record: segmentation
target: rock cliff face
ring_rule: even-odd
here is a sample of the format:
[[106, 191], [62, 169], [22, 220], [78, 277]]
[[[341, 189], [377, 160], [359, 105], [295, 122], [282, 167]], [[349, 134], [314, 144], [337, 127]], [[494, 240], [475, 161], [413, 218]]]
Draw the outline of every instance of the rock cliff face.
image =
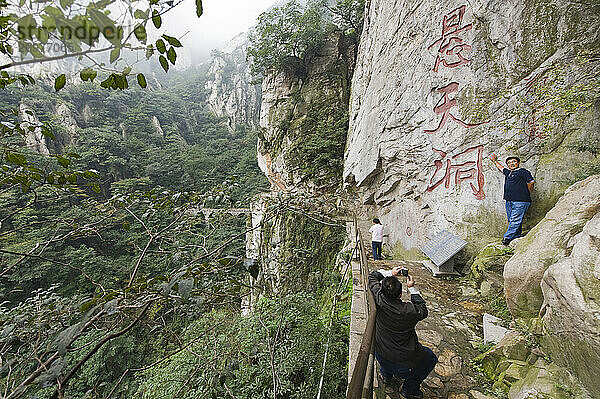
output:
[[313, 192], [318, 190], [338, 186], [342, 168], [341, 161], [346, 139], [349, 86], [354, 64], [355, 52], [355, 45], [341, 34], [334, 34], [305, 65], [291, 63], [285, 70], [266, 76], [263, 83], [263, 88], [258, 148], [258, 163], [276, 191]]
[[248, 45], [247, 35], [243, 33], [234, 38], [222, 51], [215, 51], [208, 70], [208, 79], [206, 85], [208, 92], [207, 102], [214, 113], [219, 116], [226, 116], [228, 120], [228, 127], [233, 130], [238, 125], [245, 124], [254, 128], [258, 126], [261, 98], [261, 89], [259, 84], [252, 84], [252, 78], [246, 59], [246, 49]]
[[[598, 168], [597, 130], [600, 125], [600, 102], [597, 87], [589, 89], [587, 76], [599, 76], [599, 63], [580, 56], [580, 48], [596, 51], [600, 48], [600, 6], [596, 2], [536, 1], [525, 0], [461, 2], [372, 0], [368, 6], [352, 86], [350, 129], [344, 164], [345, 185], [359, 194], [361, 206], [367, 215], [378, 214], [389, 230], [389, 242], [408, 248], [418, 247], [440, 229], [449, 229], [469, 239], [460, 226], [468, 225], [470, 232], [478, 227], [485, 232], [503, 228], [488, 225], [503, 218], [502, 176], [486, 158], [496, 152], [502, 159], [511, 154], [520, 155], [523, 167], [532, 171], [536, 178], [535, 197], [529, 216], [545, 213], [569, 184], [586, 175], [587, 167]], [[582, 94], [579, 99], [572, 95], [575, 90]]]
[[[33, 109], [26, 104], [22, 103], [19, 106], [19, 117], [26, 129], [25, 144], [31, 149], [40, 154], [47, 155], [51, 153], [61, 153], [65, 147], [76, 142], [79, 136], [78, 131], [79, 127], [73, 113], [66, 103], [62, 103], [56, 104], [53, 108], [52, 112], [55, 117], [56, 123], [55, 136], [54, 140], [50, 140], [42, 134], [41, 123]], [[28, 129], [29, 126], [34, 126], [33, 130]]]
[[[259, 274], [248, 282], [254, 288], [243, 304], [244, 312], [251, 311], [257, 299], [265, 292], [282, 292], [300, 290], [313, 290], [321, 284], [335, 264], [336, 257], [343, 245], [346, 233], [345, 228], [338, 224], [319, 223], [319, 216], [333, 214], [332, 210], [315, 209], [325, 194], [335, 191], [340, 185], [342, 170], [342, 158], [348, 124], [349, 87], [355, 55], [355, 45], [341, 34], [336, 34], [305, 62], [292, 59], [286, 69], [266, 76], [263, 82], [258, 147], [258, 163], [272, 185], [270, 194], [255, 199], [251, 207], [250, 226], [252, 230], [246, 238], [247, 257], [258, 261]], [[294, 206], [274, 207], [268, 204], [278, 202], [291, 203], [301, 201]], [[300, 202], [307, 197], [311, 199], [309, 204]]]
[[[45, 136], [42, 133], [39, 120], [31, 108], [24, 104], [19, 104], [19, 117], [22, 122], [22, 125], [26, 132], [24, 139], [27, 147], [40, 154], [49, 155], [50, 152], [47, 145]], [[33, 130], [29, 129], [33, 126]]]
[[301, 291], [314, 291], [316, 287], [323, 287], [331, 276], [331, 271], [337, 266], [336, 261], [345, 239], [346, 232], [344, 226], [337, 224], [323, 224], [309, 213], [317, 214], [306, 207], [298, 207], [291, 205], [290, 201], [282, 200], [276, 195], [264, 194], [254, 199], [251, 208], [246, 239], [246, 257], [256, 261], [256, 277], [249, 277], [248, 283], [252, 288], [242, 301], [242, 313], [251, 312], [259, 298], [266, 293], [282, 294]]

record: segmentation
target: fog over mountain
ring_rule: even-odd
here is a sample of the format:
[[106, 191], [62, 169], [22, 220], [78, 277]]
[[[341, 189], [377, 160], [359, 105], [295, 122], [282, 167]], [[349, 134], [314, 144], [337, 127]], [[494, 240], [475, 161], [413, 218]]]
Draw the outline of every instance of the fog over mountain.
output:
[[182, 55], [191, 66], [207, 60], [212, 50], [222, 48], [232, 39], [240, 33], [244, 32], [251, 28], [260, 14], [273, 6], [275, 0], [203, 0], [204, 15], [197, 19], [195, 12], [195, 2], [191, 0], [185, 0], [165, 18], [165, 28], [175, 36], [182, 37], [181, 41], [183, 45]]
[[[203, 14], [199, 19], [196, 15], [195, 0], [185, 0], [163, 16], [163, 24], [159, 32], [149, 32], [149, 42], [157, 39], [160, 34], [167, 33], [180, 39], [183, 47], [178, 50], [177, 64], [173, 68], [180, 70], [208, 61], [213, 50], [223, 48], [235, 37], [241, 33], [246, 32], [254, 25], [259, 15], [276, 5], [285, 1], [274, 2], [274, 0], [203, 0]], [[66, 59], [58, 61], [30, 65], [15, 69], [37, 76], [42, 76], [59, 71], [70, 73], [77, 73], [83, 67], [90, 66], [91, 62], [84, 59]], [[128, 65], [137, 62], [134, 69], [138, 71], [164, 73], [156, 62], [149, 63], [142, 52], [132, 52], [124, 49], [121, 54]], [[107, 52], [93, 56], [96, 61], [108, 64], [109, 53]], [[10, 62], [7, 56], [0, 56], [2, 63]], [[59, 54], [63, 51], [61, 43], [56, 43]], [[120, 12], [116, 8], [113, 12]]]

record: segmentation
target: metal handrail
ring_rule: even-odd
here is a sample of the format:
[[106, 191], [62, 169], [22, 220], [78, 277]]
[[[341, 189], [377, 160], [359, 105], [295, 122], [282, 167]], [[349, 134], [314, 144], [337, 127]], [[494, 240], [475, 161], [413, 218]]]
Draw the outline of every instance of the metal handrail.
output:
[[357, 244], [359, 248], [361, 277], [363, 281], [363, 285], [367, 292], [367, 301], [368, 305], [367, 310], [368, 315], [367, 321], [353, 371], [347, 391], [347, 399], [359, 399], [367, 397], [372, 397], [373, 382], [373, 343], [375, 320], [376, 311], [374, 298], [368, 287], [368, 262], [366, 252], [356, 217], [355, 216], [354, 222]]

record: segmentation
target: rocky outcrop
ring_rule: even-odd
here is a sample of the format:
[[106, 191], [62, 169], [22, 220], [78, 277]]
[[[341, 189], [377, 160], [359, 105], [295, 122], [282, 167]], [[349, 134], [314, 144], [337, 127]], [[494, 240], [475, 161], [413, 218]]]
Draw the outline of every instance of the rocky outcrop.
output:
[[[491, 224], [503, 215], [502, 176], [486, 158], [496, 152], [501, 158], [516, 153], [536, 178], [534, 203], [529, 213], [532, 218], [545, 213], [569, 184], [586, 175], [586, 164], [598, 165], [598, 151], [592, 147], [600, 122], [600, 103], [597, 92], [588, 92], [580, 103], [568, 94], [571, 88], [586, 81], [585, 76], [599, 76], [599, 61], [577, 63], [578, 48], [600, 49], [600, 6], [593, 2], [509, 0], [485, 0], [473, 3], [426, 1], [400, 1], [372, 0], [368, 6], [352, 85], [350, 129], [344, 164], [344, 179], [348, 189], [357, 192], [365, 215], [377, 214], [389, 230], [389, 244], [399, 243], [406, 248], [418, 247], [439, 230], [446, 229], [460, 233], [459, 225], [467, 223], [489, 235], [487, 242], [501, 238], [492, 233]], [[480, 210], [491, 218], [476, 218]], [[559, 102], [567, 98], [573, 107]]]
[[[522, 318], [537, 317], [541, 310], [544, 297], [540, 284], [545, 273], [548, 268], [558, 262], [573, 262], [572, 257], [564, 261], [564, 257], [575, 256], [576, 261], [581, 256], [575, 252], [576, 236], [581, 233], [584, 227], [592, 217], [600, 211], [600, 175], [594, 175], [570, 187], [556, 205], [535, 228], [530, 231], [525, 238], [516, 240], [515, 253], [504, 266], [505, 291], [507, 304], [513, 316]], [[575, 284], [576, 291], [568, 294], [567, 298], [582, 290]], [[586, 295], [590, 295], [592, 291], [587, 292], [587, 288], [595, 287], [589, 284], [580, 287], [586, 287]], [[548, 276], [549, 282], [553, 280], [552, 273]], [[586, 271], [586, 279], [593, 275]], [[569, 281], [577, 277], [576, 273]]]
[[[543, 276], [541, 286], [544, 302], [542, 309], [545, 332], [543, 343], [554, 359], [574, 372], [595, 397], [600, 397], [600, 386], [597, 379], [600, 374], [600, 212], [600, 199], [597, 198], [596, 214], [585, 226], [581, 232], [573, 237], [567, 245], [572, 245], [571, 255], [558, 261], [547, 269]], [[596, 176], [596, 182], [600, 182], [600, 176]]]
[[349, 87], [355, 55], [355, 45], [341, 33], [336, 33], [313, 54], [304, 61], [297, 59], [290, 59], [287, 66], [279, 72], [269, 74], [264, 78], [263, 86], [258, 149], [258, 159], [259, 165], [272, 184], [274, 190], [310, 192], [338, 186], [342, 171], [341, 159], [346, 140]]
[[25, 132], [24, 140], [27, 147], [40, 154], [46, 155], [50, 154], [46, 140], [46, 137], [42, 134], [41, 124], [39, 120], [32, 109], [25, 104], [21, 103], [19, 106], [19, 118], [21, 121], [21, 125]]
[[61, 147], [63, 148], [77, 141], [79, 137], [78, 131], [80, 128], [71, 110], [67, 104], [63, 103], [59, 103], [56, 107], [55, 112], [57, 119], [58, 123], [64, 128], [64, 134], [60, 136], [62, 136], [62, 140]]
[[56, 123], [52, 131], [55, 138], [51, 139], [43, 134], [42, 129], [42, 124], [32, 108], [22, 102], [19, 106], [19, 118], [25, 131], [24, 141], [27, 147], [40, 154], [45, 155], [52, 153], [62, 153], [66, 147], [76, 142], [79, 137], [78, 132], [80, 128], [71, 110], [67, 104], [61, 102], [56, 105], [53, 111]]
[[285, 199], [278, 195], [264, 194], [255, 198], [251, 205], [246, 236], [246, 258], [252, 260], [250, 274], [255, 274], [248, 278], [247, 284], [252, 289], [242, 298], [242, 313], [247, 313], [251, 311], [259, 298], [267, 294], [283, 294], [301, 291], [312, 291], [321, 286], [329, 273], [337, 267], [336, 260], [345, 240], [346, 230], [342, 225], [320, 221], [322, 213], [312, 211], [301, 204], [294, 205], [290, 198]]
[[165, 135], [159, 120], [156, 116], [152, 116], [151, 121], [151, 123], [155, 131], [156, 135], [157, 135], [160, 137], [165, 137]]
[[214, 51], [207, 73], [208, 77], [205, 87], [208, 91], [207, 102], [211, 110], [217, 115], [228, 118], [227, 126], [232, 130], [239, 125], [248, 125], [254, 128], [258, 127], [261, 99], [261, 91], [260, 84], [253, 84], [249, 66], [246, 60], [246, 49], [248, 45], [247, 33], [242, 33], [234, 38], [226, 47], [219, 51]]

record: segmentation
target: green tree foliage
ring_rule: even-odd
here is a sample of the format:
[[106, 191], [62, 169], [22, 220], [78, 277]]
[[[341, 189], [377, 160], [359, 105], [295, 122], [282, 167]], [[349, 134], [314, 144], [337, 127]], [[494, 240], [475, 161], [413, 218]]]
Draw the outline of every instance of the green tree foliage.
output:
[[[2, 88], [17, 81], [27, 85], [34, 82], [28, 75], [7, 72], [16, 67], [73, 58], [81, 60], [79, 74], [82, 81], [94, 81], [100, 70], [111, 72], [101, 82], [102, 87], [122, 90], [128, 87], [130, 78], [136, 80], [141, 87], [146, 87], [146, 80], [143, 74], [132, 75], [132, 64], [125, 61], [121, 55], [137, 51], [145, 52], [147, 59], [156, 58], [165, 72], [177, 61], [176, 49], [182, 46], [178, 39], [163, 32], [154, 43], [148, 43], [148, 36], [155, 36], [162, 25], [162, 17], [181, 2], [151, 0], [147, 1], [111, 0], [79, 3], [72, 0], [63, 0], [59, 2], [22, 0], [18, 1], [0, 1], [1, 16], [0, 21], [0, 52], [11, 61], [0, 65], [3, 72], [0, 84]], [[68, 78], [63, 72], [55, 78], [53, 88], [58, 91], [65, 87]], [[201, 0], [196, 0], [196, 13], [199, 18], [203, 11]], [[109, 59], [99, 61], [99, 57], [106, 55]]]
[[[39, 84], [1, 92], [0, 100], [7, 110], [27, 103], [31, 114], [44, 122], [31, 122], [33, 130], [21, 122], [19, 113], [5, 112], [0, 193], [0, 256], [2, 260], [0, 294], [5, 302], [0, 312], [3, 368], [0, 372], [0, 388], [12, 398], [34, 394], [40, 397], [56, 397], [67, 393], [73, 397], [82, 397], [89, 391], [105, 396], [125, 370], [163, 352], [148, 352], [163, 335], [149, 334], [149, 329], [163, 327], [166, 334], [178, 334], [175, 312], [198, 314], [215, 306], [239, 304], [240, 280], [246, 273], [238, 259], [243, 255], [245, 216], [235, 217], [215, 212], [207, 223], [201, 209], [243, 206], [248, 197], [267, 185], [255, 161], [255, 133], [245, 127], [231, 132], [206, 108], [203, 92], [191, 88], [204, 86], [191, 75], [177, 75], [165, 91], [154, 86], [152, 93], [136, 90], [109, 92], [92, 81], [54, 93], [52, 85]], [[52, 152], [43, 156], [25, 147], [23, 140], [39, 129], [49, 139], [41, 140]], [[55, 111], [58, 105], [68, 108], [79, 126], [73, 134]], [[152, 120], [159, 114], [162, 134]], [[40, 330], [36, 334], [30, 333], [33, 325]]]
[[[94, 290], [80, 272], [85, 273], [94, 281], [110, 287], [126, 280], [136, 257], [136, 248], [145, 246], [145, 233], [134, 228], [127, 230], [120, 227], [124, 223], [134, 227], [137, 223], [130, 215], [118, 212], [111, 200], [118, 193], [129, 193], [133, 190], [159, 193], [163, 190], [179, 191], [184, 187], [190, 192], [207, 193], [206, 198], [197, 207], [221, 208], [232, 206], [245, 207], [249, 197], [269, 186], [256, 164], [255, 132], [242, 127], [231, 133], [223, 124], [223, 120], [206, 109], [203, 92], [194, 93], [193, 87], [204, 87], [196, 75], [176, 74], [168, 90], [154, 88], [153, 92], [131, 89], [124, 92], [108, 92], [92, 82], [69, 88], [56, 94], [42, 85], [1, 93], [0, 100], [9, 105], [28, 103], [38, 116], [51, 120], [55, 115], [54, 104], [59, 103], [68, 107], [83, 128], [77, 130], [75, 143], [60, 149], [67, 154], [49, 158], [32, 153], [17, 142], [9, 154], [15, 154], [15, 162], [20, 162], [19, 154], [27, 154], [27, 165], [41, 172], [40, 181], [33, 180], [30, 173], [20, 172], [29, 180], [0, 194], [3, 222], [0, 239], [6, 250], [16, 253], [29, 253], [37, 244], [51, 260], [77, 260], [78, 269], [70, 268], [41, 259], [29, 259], [3, 276], [10, 284], [2, 286], [2, 291], [10, 301], [21, 300], [35, 289], [60, 284], [59, 293], [67, 295]], [[199, 234], [207, 247], [227, 240], [245, 228], [245, 217], [213, 216], [212, 226], [205, 224], [201, 214], [199, 223], [193, 232]], [[150, 262], [142, 262], [141, 271], [147, 275], [164, 271], [170, 266], [163, 256], [153, 256]], [[49, 132], [57, 137], [47, 143], [59, 142], [65, 133], [61, 131], [59, 121], [49, 124]], [[244, 253], [242, 236], [229, 247], [230, 255], [240, 256]], [[164, 134], [159, 135], [151, 119], [158, 114]], [[95, 226], [84, 234], [74, 232], [87, 226]], [[159, 220], [146, 221], [154, 226], [159, 226]], [[5, 183], [5, 188], [11, 188], [10, 184], [18, 175]], [[30, 191], [20, 194], [22, 184]], [[47, 242], [52, 235], [63, 238]], [[21, 165], [13, 164], [12, 168], [19, 172]], [[58, 170], [49, 169], [54, 161]]]
[[357, 43], [362, 31], [363, 19], [365, 4], [364, 0], [337, 0], [333, 6], [329, 1], [317, 0], [309, 0], [306, 6], [300, 5], [296, 0], [292, 0], [281, 6], [275, 7], [259, 16], [258, 22], [249, 35], [250, 45], [247, 51], [248, 58], [251, 62], [251, 68], [253, 73], [258, 76], [263, 76], [270, 70], [279, 70], [285, 67], [291, 68], [297, 72], [302, 72], [306, 62], [315, 54], [333, 30], [337, 30], [342, 32]]
[[328, 1], [324, 1], [324, 6], [328, 9], [332, 16], [333, 23], [343, 32], [348, 36], [354, 39], [357, 44], [363, 27], [365, 6], [365, 0], [336, 0], [336, 4], [334, 6], [330, 6]]
[[[79, 154], [80, 158], [72, 160], [73, 165], [96, 170], [102, 175], [100, 186], [105, 197], [109, 196], [109, 185], [120, 179], [150, 177], [150, 186], [157, 185], [174, 190], [184, 187], [198, 191], [203, 191], [221, 183], [229, 176], [235, 175], [239, 178], [232, 195], [232, 202], [246, 201], [251, 196], [268, 187], [263, 175], [256, 165], [255, 156], [256, 132], [244, 126], [239, 126], [232, 132], [224, 125], [224, 119], [214, 115], [206, 106], [206, 96], [203, 90], [206, 76], [201, 71], [194, 73], [175, 73], [171, 79], [164, 82], [164, 89], [151, 85], [152, 91], [133, 88], [123, 92], [110, 92], [103, 89], [96, 83], [86, 83], [65, 89], [58, 94], [53, 93], [51, 88], [41, 84], [0, 94], [0, 101], [14, 108], [20, 103], [28, 104], [40, 120], [49, 120], [49, 131], [57, 140], [46, 140], [49, 147], [55, 146], [56, 151]], [[73, 140], [56, 117], [56, 104], [62, 104], [68, 108], [79, 126]], [[60, 147], [59, 143], [72, 143]]]
[[345, 396], [345, 379], [347, 374], [345, 338], [346, 330], [338, 318], [330, 331], [320, 319], [317, 303], [313, 297], [302, 292], [278, 299], [264, 299], [257, 306], [256, 311], [246, 317], [240, 317], [238, 312], [216, 311], [206, 315], [186, 329], [186, 340], [192, 344], [160, 365], [147, 371], [143, 377], [138, 392], [134, 397], [146, 399], [172, 397], [185, 398], [235, 397], [246, 398], [298, 398], [315, 397], [318, 391], [322, 365], [327, 337], [335, 343], [329, 350], [330, 360], [326, 364], [322, 398], [341, 398]]
[[[204, 224], [204, 217], [194, 212], [213, 196], [221, 194], [217, 190], [200, 196], [195, 194], [151, 191], [146, 192], [120, 193], [115, 189], [115, 194], [108, 202], [100, 203], [90, 198], [87, 209], [76, 209], [82, 216], [39, 225], [39, 242], [34, 246], [31, 230], [27, 235], [29, 242], [16, 241], [13, 245], [34, 247], [22, 256], [11, 246], [2, 245], [3, 260], [16, 264], [14, 270], [2, 269], [2, 275], [22, 285], [7, 284], [14, 289], [5, 298], [16, 297], [15, 289], [20, 288], [25, 299], [17, 305], [5, 303], [0, 310], [2, 357], [11, 366], [0, 373], [0, 380], [10, 397], [19, 397], [28, 390], [47, 392], [53, 398], [67, 392], [75, 398], [92, 388], [107, 394], [117, 376], [133, 363], [142, 362], [148, 347], [149, 331], [178, 332], [166, 327], [167, 323], [185, 313], [198, 314], [226, 304], [239, 306], [240, 282], [246, 272], [237, 257], [220, 255], [228, 244], [221, 238], [215, 246], [208, 242], [210, 233]], [[48, 290], [37, 290], [37, 295], [31, 296], [30, 289], [52, 279], [57, 283]], [[133, 346], [121, 349], [121, 353], [132, 353], [127, 359], [118, 359], [114, 352], [129, 342], [137, 342]], [[103, 375], [101, 364], [113, 364], [116, 368]], [[27, 279], [22, 273], [31, 273], [30, 284], [23, 284]], [[17, 234], [26, 228], [15, 227], [10, 233]], [[95, 382], [103, 382], [104, 387], [94, 387]]]
[[271, 10], [260, 15], [256, 26], [248, 37], [251, 43], [247, 51], [253, 73], [257, 75], [263, 75], [270, 69], [279, 69], [285, 66], [301, 67], [305, 59], [321, 45], [331, 28], [324, 17], [322, 4], [312, 1], [305, 8], [293, 0], [280, 7], [276, 7]]

